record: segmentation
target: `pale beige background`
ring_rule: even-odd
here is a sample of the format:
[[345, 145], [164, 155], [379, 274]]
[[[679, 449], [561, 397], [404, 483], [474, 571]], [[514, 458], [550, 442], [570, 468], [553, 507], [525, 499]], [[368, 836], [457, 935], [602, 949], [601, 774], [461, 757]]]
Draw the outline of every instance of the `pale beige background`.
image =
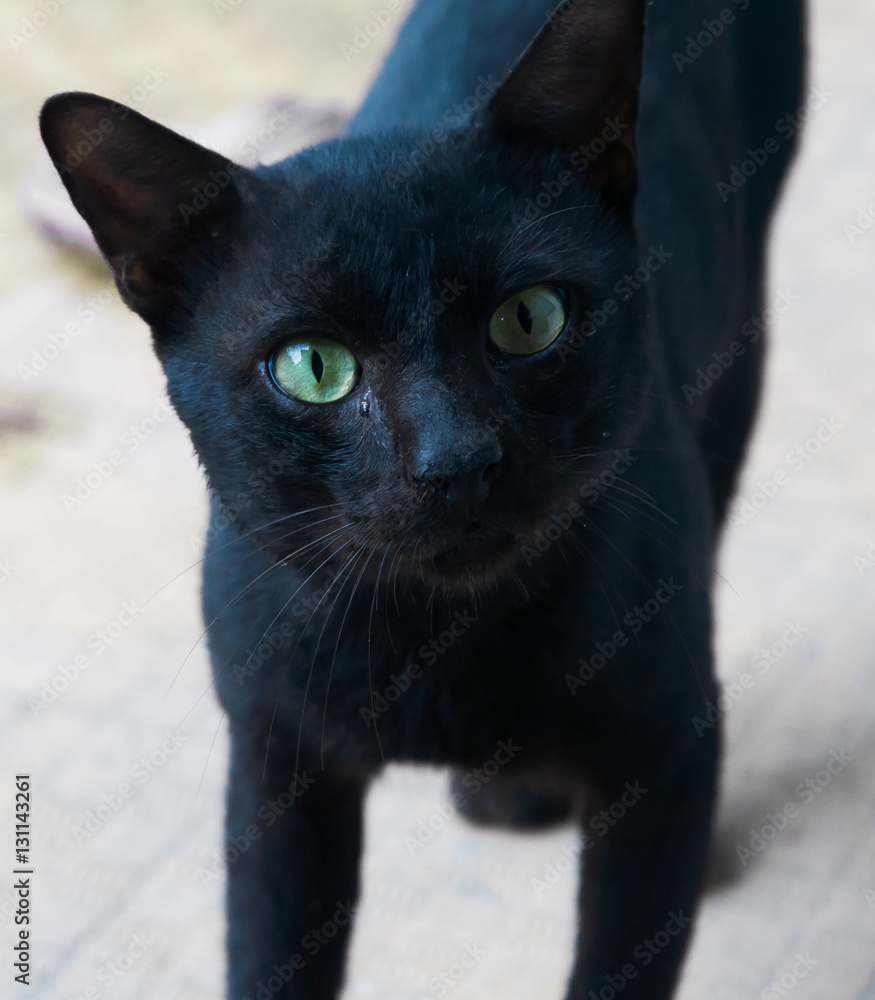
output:
[[[220, 15], [210, 0], [70, 1], [25, 45], [14, 52], [7, 36], [40, 9], [36, 0], [6, 0], [0, 12], [0, 478], [0, 873], [11, 870], [11, 774], [31, 771], [36, 789], [35, 985], [28, 992], [12, 983], [8, 873], [0, 876], [0, 997], [217, 1000], [222, 982], [221, 866], [217, 865], [226, 744], [201, 645], [170, 684], [200, 633], [197, 568], [178, 575], [198, 559], [206, 511], [203, 484], [184, 431], [175, 417], [163, 420], [134, 452], [122, 436], [146, 420], [164, 396], [144, 325], [121, 307], [100, 264], [46, 242], [18, 210], [17, 188], [40, 152], [35, 120], [41, 99], [59, 90], [84, 88], [123, 100], [156, 65], [167, 77], [137, 108], [161, 121], [199, 124], [218, 114], [284, 93], [354, 106], [390, 43], [398, 19], [351, 59], [342, 51], [381, 1], [268, 2], [243, 0]], [[705, 899], [681, 994], [682, 1000], [750, 1000], [783, 976], [797, 1000], [861, 1000], [875, 996], [875, 778], [874, 569], [853, 563], [875, 539], [875, 479], [871, 453], [875, 424], [875, 232], [851, 242], [843, 230], [875, 196], [875, 74], [870, 67], [875, 9], [863, 0], [814, 3], [812, 80], [832, 94], [812, 118], [775, 235], [771, 287], [799, 297], [774, 328], [765, 406], [741, 494], [748, 498], [828, 418], [842, 429], [746, 526], [729, 530], [720, 565], [718, 649], [720, 674], [729, 680], [751, 669], [751, 657], [780, 639], [790, 619], [810, 631], [727, 713], [728, 752], [711, 890]], [[473, 831], [455, 818], [426, 846], [410, 854], [404, 841], [447, 800], [441, 773], [396, 769], [377, 788], [369, 804], [363, 918], [355, 939], [346, 997], [415, 1000], [439, 995], [429, 981], [474, 943], [486, 953], [451, 992], [454, 998], [559, 999], [570, 958], [575, 877], [567, 874], [538, 898], [531, 885], [576, 842], [571, 828], [532, 838]], [[111, 819], [86, 840], [74, 832], [171, 730], [182, 745]], [[789, 801], [801, 812], [758, 858], [741, 867], [735, 850]], [[67, 511], [62, 495], [116, 449], [124, 462], [82, 505]], [[38, 376], [24, 383], [17, 369], [75, 319], [82, 330]], [[51, 705], [35, 715], [30, 700], [82, 652], [90, 664]], [[841, 749], [853, 758], [807, 806], [795, 787]], [[133, 602], [142, 611], [102, 652], [88, 640]], [[804, 978], [790, 982], [797, 952], [816, 962]], [[124, 957], [137, 934], [150, 945], [133, 963]], [[107, 970], [112, 962], [131, 967], [117, 977]]]

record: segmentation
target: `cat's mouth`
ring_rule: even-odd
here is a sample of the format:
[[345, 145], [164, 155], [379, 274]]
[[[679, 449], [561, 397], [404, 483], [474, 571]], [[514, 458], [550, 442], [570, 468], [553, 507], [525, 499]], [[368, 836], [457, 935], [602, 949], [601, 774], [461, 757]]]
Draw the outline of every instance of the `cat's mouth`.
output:
[[473, 520], [451, 541], [434, 546], [431, 551], [418, 557], [418, 570], [450, 580], [462, 580], [467, 583], [484, 578], [493, 578], [516, 557], [520, 549], [520, 540], [516, 534], [505, 530], [487, 527]]

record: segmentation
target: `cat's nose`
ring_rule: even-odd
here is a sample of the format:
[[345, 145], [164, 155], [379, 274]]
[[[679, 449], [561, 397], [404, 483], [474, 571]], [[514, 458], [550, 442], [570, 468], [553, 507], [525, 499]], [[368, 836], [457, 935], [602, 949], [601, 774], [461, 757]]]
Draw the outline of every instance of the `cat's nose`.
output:
[[491, 485], [498, 467], [498, 462], [483, 465], [466, 475], [445, 477], [441, 487], [446, 493], [448, 504], [466, 524], [475, 524], [479, 522]]
[[448, 507], [467, 524], [478, 523], [503, 456], [501, 445], [497, 440], [492, 439], [481, 444], [475, 451], [465, 454], [424, 455], [415, 477], [417, 484], [426, 487], [435, 494], [443, 496]]

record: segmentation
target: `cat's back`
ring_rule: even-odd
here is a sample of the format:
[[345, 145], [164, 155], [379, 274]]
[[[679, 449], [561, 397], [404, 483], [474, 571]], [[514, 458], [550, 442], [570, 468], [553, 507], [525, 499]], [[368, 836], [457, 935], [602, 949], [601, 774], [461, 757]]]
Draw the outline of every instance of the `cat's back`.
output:
[[[796, 136], [776, 129], [783, 117], [796, 111], [802, 99], [804, 14], [803, 0], [673, 0], [656, 0], [648, 5], [639, 125], [641, 185], [637, 208], [641, 246], [663, 245], [671, 255], [661, 273], [653, 276], [659, 320], [681, 381], [686, 381], [713, 351], [725, 351], [760, 304], [765, 231], [782, 182], [794, 152]], [[694, 409], [706, 407], [696, 398], [687, 401]]]

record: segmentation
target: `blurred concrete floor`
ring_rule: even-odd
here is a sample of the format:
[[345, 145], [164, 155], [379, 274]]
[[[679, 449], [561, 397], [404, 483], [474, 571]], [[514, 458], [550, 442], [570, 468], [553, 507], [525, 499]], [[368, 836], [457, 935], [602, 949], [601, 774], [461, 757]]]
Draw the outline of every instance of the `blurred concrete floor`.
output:
[[[69, 2], [17, 49], [9, 38], [41, 9], [33, 0], [7, 0], [0, 15], [0, 112], [5, 129], [0, 155], [0, 749], [0, 996], [29, 995], [11, 979], [12, 773], [31, 772], [35, 790], [34, 984], [29, 994], [43, 999], [219, 998], [223, 976], [220, 831], [226, 741], [201, 645], [177, 672], [200, 633], [197, 568], [206, 513], [204, 486], [185, 433], [174, 416], [162, 420], [163, 381], [143, 324], [120, 305], [100, 264], [49, 244], [17, 208], [16, 189], [40, 150], [34, 119], [42, 98], [65, 89], [92, 90], [124, 101], [156, 67], [163, 79], [136, 106], [159, 121], [192, 122], [281, 93], [355, 105], [391, 41], [398, 18], [355, 56], [344, 50], [377, 5], [366, 0], [106, 3]], [[875, 430], [875, 233], [845, 231], [875, 198], [875, 74], [870, 67], [875, 8], [861, 0], [814, 3], [812, 81], [830, 95], [812, 116], [774, 236], [771, 276], [772, 293], [796, 300], [774, 325], [764, 408], [740, 497], [758, 503], [760, 486], [784, 470], [783, 486], [744, 523], [728, 529], [720, 563], [718, 653], [720, 675], [730, 683], [747, 671], [757, 680], [726, 712], [728, 749], [714, 857], [724, 876], [705, 899], [680, 994], [682, 1000], [746, 1000], [764, 995], [774, 981], [799, 1000], [875, 998], [875, 671], [875, 557], [873, 438]], [[439, 995], [431, 981], [474, 944], [485, 953], [452, 991], [455, 998], [559, 998], [572, 954], [574, 874], [538, 894], [532, 886], [576, 843], [572, 828], [533, 838], [472, 830], [453, 816], [428, 845], [410, 852], [404, 841], [447, 800], [441, 772], [392, 768], [369, 798], [364, 893], [345, 997], [411, 1000]], [[116, 449], [124, 462], [79, 505], [64, 504], [64, 494]], [[37, 375], [24, 379], [19, 371], [73, 320], [80, 331]], [[789, 801], [799, 813], [753, 856], [738, 853]], [[795, 468], [787, 454], [809, 441], [825, 419], [840, 424], [830, 440]], [[811, 796], [796, 790], [836, 752], [850, 759]], [[49, 705], [34, 701], [65, 671], [72, 679]], [[134, 791], [100, 824], [88, 818], [116, 802], [125, 781]], [[790, 621], [802, 636], [791, 648], [779, 645]]]

